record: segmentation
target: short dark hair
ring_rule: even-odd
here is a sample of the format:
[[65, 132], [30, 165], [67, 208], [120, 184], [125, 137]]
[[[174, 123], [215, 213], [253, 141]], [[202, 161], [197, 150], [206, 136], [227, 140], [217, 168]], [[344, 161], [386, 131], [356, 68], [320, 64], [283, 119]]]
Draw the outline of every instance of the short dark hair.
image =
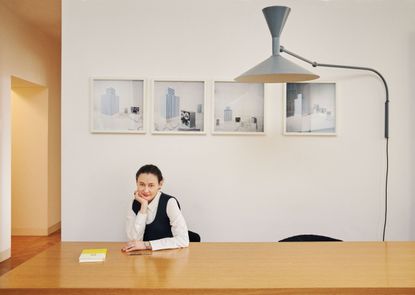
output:
[[158, 179], [159, 184], [163, 179], [162, 173], [160, 169], [156, 166], [151, 164], [148, 164], [143, 166], [137, 171], [136, 176], [136, 181], [137, 181], [140, 174], [151, 174], [155, 175]]

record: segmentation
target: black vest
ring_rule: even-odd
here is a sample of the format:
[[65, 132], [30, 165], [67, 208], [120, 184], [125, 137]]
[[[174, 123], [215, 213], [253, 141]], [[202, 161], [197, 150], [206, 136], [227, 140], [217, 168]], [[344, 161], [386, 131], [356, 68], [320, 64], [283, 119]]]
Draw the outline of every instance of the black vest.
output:
[[[156, 214], [154, 221], [151, 223], [146, 225], [143, 238], [143, 241], [148, 241], [160, 239], [164, 238], [173, 237], [171, 229], [170, 220], [166, 212], [167, 204], [170, 198], [175, 198], [167, 194], [161, 193]], [[141, 204], [135, 199], [132, 204], [132, 209], [136, 216], [141, 208]], [[176, 200], [180, 208], [178, 201]]]

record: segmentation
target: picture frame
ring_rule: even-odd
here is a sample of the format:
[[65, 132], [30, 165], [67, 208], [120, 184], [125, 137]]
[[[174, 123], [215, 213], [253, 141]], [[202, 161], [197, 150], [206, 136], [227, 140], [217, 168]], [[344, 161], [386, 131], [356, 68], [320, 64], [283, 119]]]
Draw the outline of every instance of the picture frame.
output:
[[212, 134], [245, 135], [261, 135], [265, 134], [265, 85], [262, 83], [242, 83], [230, 81], [213, 81], [213, 88], [212, 127]]
[[103, 77], [94, 77], [90, 79], [90, 87], [91, 91], [90, 96], [90, 108], [91, 112], [90, 119], [90, 129], [92, 133], [135, 133], [142, 134], [146, 133], [146, 121], [147, 119], [145, 98], [146, 94], [146, 83], [145, 79], [135, 78]]
[[205, 113], [206, 101], [206, 81], [202, 80], [189, 80], [159, 79], [152, 81], [152, 112], [151, 128], [153, 134], [206, 134], [206, 117]]
[[284, 135], [300, 135], [333, 136], [337, 136], [337, 98], [336, 83], [332, 82], [297, 82], [293, 83], [286, 83], [284, 89], [283, 102], [283, 131]]

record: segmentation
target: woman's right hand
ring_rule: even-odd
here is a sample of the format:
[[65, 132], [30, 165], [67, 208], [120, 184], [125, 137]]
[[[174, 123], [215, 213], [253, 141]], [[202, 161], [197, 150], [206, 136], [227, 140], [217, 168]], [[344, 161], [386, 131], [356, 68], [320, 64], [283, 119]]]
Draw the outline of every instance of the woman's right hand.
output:
[[143, 241], [135, 240], [131, 240], [133, 241], [129, 241], [126, 246], [121, 249], [124, 252], [129, 252], [139, 250], [143, 250], [147, 249], [144, 242]]
[[134, 193], [134, 197], [141, 205], [140, 212], [144, 214], [147, 212], [148, 202], [146, 199], [142, 198], [138, 191], [136, 190]]

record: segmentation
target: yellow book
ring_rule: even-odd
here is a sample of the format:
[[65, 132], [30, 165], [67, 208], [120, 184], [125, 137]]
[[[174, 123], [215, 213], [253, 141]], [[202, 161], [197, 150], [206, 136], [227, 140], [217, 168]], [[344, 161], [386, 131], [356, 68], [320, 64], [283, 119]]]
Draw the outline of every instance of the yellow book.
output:
[[105, 261], [107, 250], [106, 248], [101, 248], [103, 249], [83, 249], [79, 258], [79, 262], [100, 262]]

